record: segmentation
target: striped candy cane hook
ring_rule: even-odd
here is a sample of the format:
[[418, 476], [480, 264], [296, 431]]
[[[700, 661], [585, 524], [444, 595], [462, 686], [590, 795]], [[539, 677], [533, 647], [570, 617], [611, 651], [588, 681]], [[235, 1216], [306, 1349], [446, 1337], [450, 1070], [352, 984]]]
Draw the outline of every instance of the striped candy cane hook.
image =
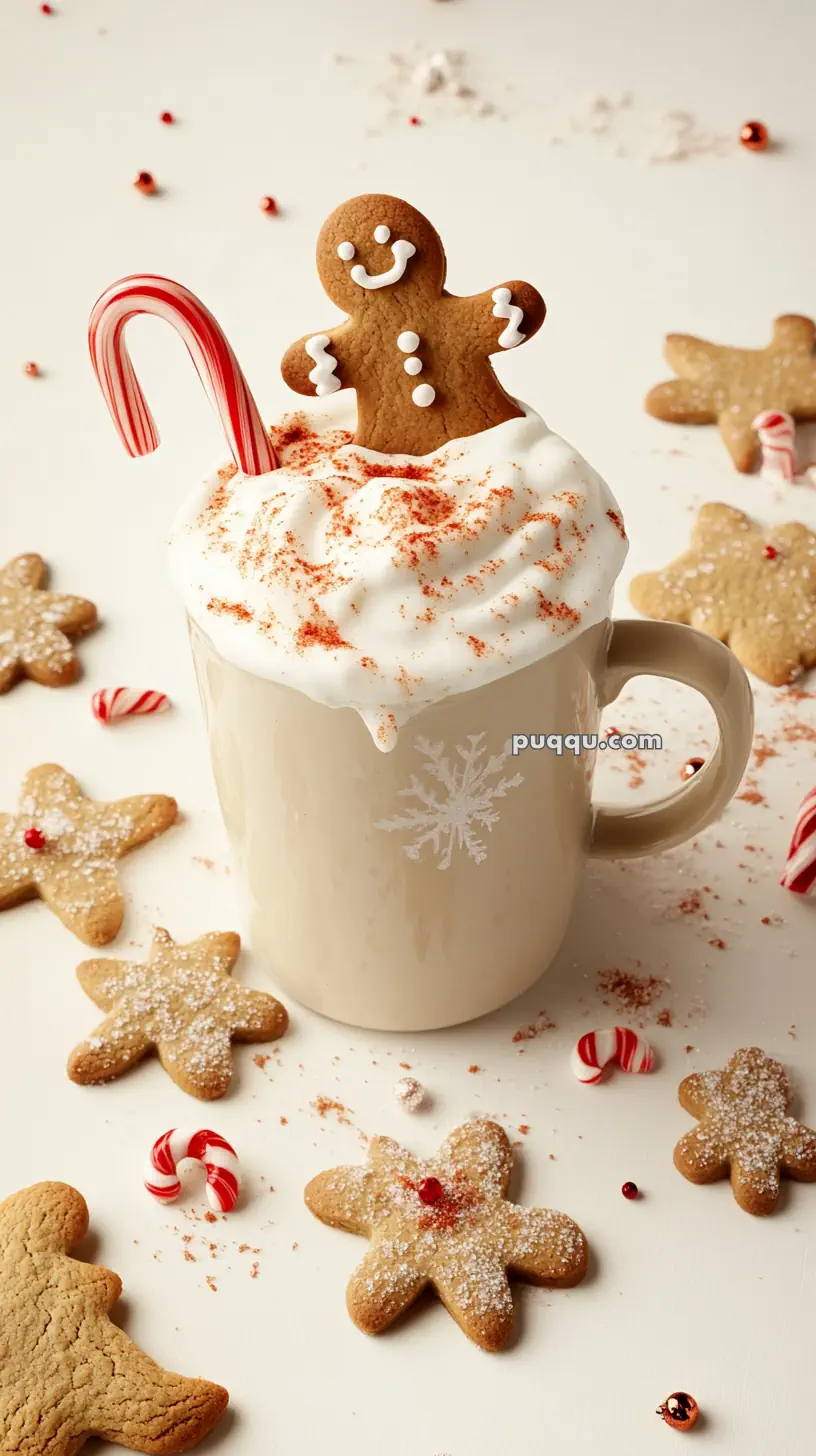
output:
[[653, 1071], [655, 1064], [654, 1051], [649, 1043], [628, 1028], [616, 1026], [610, 1029], [588, 1032], [580, 1038], [571, 1055], [571, 1066], [574, 1074], [580, 1082], [587, 1084], [597, 1084], [601, 1079], [604, 1067], [611, 1062], [617, 1062], [623, 1071], [630, 1073], [647, 1073]]
[[232, 1146], [216, 1132], [206, 1129], [191, 1132], [184, 1129], [171, 1129], [154, 1142], [145, 1170], [144, 1181], [147, 1191], [160, 1202], [173, 1202], [181, 1194], [181, 1182], [177, 1172], [177, 1164], [186, 1158], [203, 1163], [206, 1173], [206, 1194], [210, 1208], [217, 1212], [229, 1212], [236, 1204], [240, 1186], [238, 1158]]
[[128, 320], [140, 313], [166, 319], [182, 337], [204, 386], [218, 414], [233, 456], [245, 475], [257, 476], [277, 468], [279, 463], [246, 380], [235, 355], [214, 316], [194, 294], [178, 283], [156, 275], [134, 275], [116, 282], [103, 293], [92, 310], [89, 325], [89, 347], [96, 376], [116, 428], [128, 452], [135, 457], [151, 453], [159, 446], [159, 433], [136, 375], [123, 335]]
[[788, 853], [786, 866], [780, 882], [783, 887], [795, 893], [802, 894], [816, 893], [816, 787], [806, 795], [798, 812]]

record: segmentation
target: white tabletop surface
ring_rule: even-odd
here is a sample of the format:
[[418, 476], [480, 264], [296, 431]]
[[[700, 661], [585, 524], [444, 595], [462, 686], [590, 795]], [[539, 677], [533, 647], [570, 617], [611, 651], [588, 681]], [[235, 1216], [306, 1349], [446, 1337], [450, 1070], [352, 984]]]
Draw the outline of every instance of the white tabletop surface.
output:
[[[665, 376], [661, 336], [674, 328], [745, 346], [765, 343], [775, 314], [816, 310], [813, 66], [816, 11], [802, 0], [761, 7], [725, 0], [536, 3], [532, 0], [345, 0], [230, 0], [55, 0], [51, 18], [32, 0], [5, 0], [0, 21], [3, 303], [0, 330], [0, 467], [4, 556], [37, 549], [53, 564], [55, 586], [96, 600], [103, 626], [81, 646], [84, 680], [59, 694], [23, 684], [1, 703], [0, 802], [10, 809], [26, 768], [57, 759], [99, 798], [166, 790], [179, 798], [184, 823], [122, 865], [128, 917], [112, 954], [137, 956], [159, 923], [184, 940], [211, 928], [245, 929], [218, 813], [180, 608], [165, 577], [164, 539], [182, 494], [224, 447], [188, 358], [167, 327], [139, 319], [128, 336], [165, 440], [152, 459], [129, 461], [109, 423], [86, 357], [85, 326], [92, 301], [111, 280], [136, 270], [168, 273], [200, 293], [223, 323], [270, 418], [287, 402], [276, 364], [290, 340], [333, 319], [312, 267], [313, 238], [327, 212], [356, 191], [402, 193], [431, 216], [446, 241], [453, 291], [476, 292], [507, 276], [530, 277], [548, 298], [549, 316], [537, 340], [500, 364], [501, 376], [605, 472], [624, 509], [632, 541], [627, 573], [665, 563], [684, 545], [698, 503], [723, 499], [768, 520], [801, 519], [816, 528], [816, 493], [736, 474], [714, 430], [682, 431], [649, 419], [640, 406], [645, 389]], [[789, 1066], [804, 1119], [816, 1122], [814, 909], [777, 886], [795, 807], [814, 780], [813, 701], [756, 685], [758, 730], [778, 753], [751, 770], [754, 789], [696, 843], [657, 859], [590, 866], [562, 954], [533, 993], [493, 1017], [453, 1032], [407, 1037], [350, 1031], [291, 1005], [291, 1031], [263, 1068], [242, 1047], [230, 1095], [206, 1110], [184, 1097], [153, 1061], [107, 1088], [77, 1088], [65, 1078], [65, 1056], [99, 1019], [73, 976], [85, 949], [37, 902], [7, 913], [0, 922], [4, 1194], [43, 1178], [74, 1182], [91, 1205], [90, 1255], [123, 1275], [122, 1322], [158, 1360], [229, 1387], [231, 1411], [204, 1448], [245, 1456], [491, 1456], [545, 1451], [644, 1456], [680, 1441], [654, 1415], [657, 1403], [675, 1388], [693, 1392], [706, 1416], [692, 1439], [710, 1453], [799, 1453], [810, 1429], [816, 1188], [788, 1184], [775, 1217], [757, 1221], [737, 1209], [727, 1184], [695, 1189], [672, 1168], [673, 1143], [690, 1124], [675, 1091], [687, 1071], [721, 1066], [737, 1046], [758, 1043]], [[319, 1224], [303, 1208], [302, 1185], [319, 1169], [363, 1158], [365, 1135], [388, 1132], [424, 1153], [472, 1113], [494, 1115], [519, 1142], [518, 1198], [566, 1210], [583, 1225], [594, 1253], [588, 1280], [570, 1293], [518, 1290], [518, 1339], [502, 1356], [481, 1354], [432, 1300], [387, 1336], [370, 1340], [348, 1321], [343, 1290], [363, 1243]], [[243, 1207], [214, 1231], [201, 1222], [200, 1188], [170, 1211], [152, 1203], [141, 1187], [142, 1160], [157, 1135], [176, 1122], [212, 1124], [238, 1146], [248, 1189]], [[627, 801], [675, 787], [684, 759], [709, 751], [713, 719], [691, 693], [646, 680], [606, 717], [617, 726], [664, 733], [665, 748], [644, 766], [606, 759], [600, 792]], [[653, 1078], [616, 1078], [593, 1090], [572, 1080], [568, 1052], [581, 1031], [633, 1018], [603, 999], [598, 974], [615, 968], [668, 982], [641, 1018], [661, 1060]], [[120, 681], [169, 691], [175, 711], [106, 731], [90, 716], [90, 691]], [[465, 50], [473, 99], [423, 95], [406, 82], [413, 60], [441, 47]], [[677, 109], [694, 114], [699, 154], [660, 163], [661, 116]], [[404, 1061], [429, 1089], [430, 1109], [412, 1118], [390, 1091]], [[750, 155], [735, 143], [740, 123], [759, 116], [781, 144], [772, 154]], [[138, 169], [153, 171], [163, 195], [145, 198], [130, 186]], [[616, 98], [605, 131], [591, 127], [599, 96]], [[513, 1041], [544, 1010], [556, 1029]], [[311, 1105], [322, 1095], [349, 1108], [347, 1121]], [[248, 945], [242, 975], [268, 984]], [[278, 218], [258, 211], [261, 194], [279, 200]], [[620, 1197], [627, 1178], [645, 1193], [635, 1204]], [[38, 361], [42, 378], [24, 377], [24, 360]]]

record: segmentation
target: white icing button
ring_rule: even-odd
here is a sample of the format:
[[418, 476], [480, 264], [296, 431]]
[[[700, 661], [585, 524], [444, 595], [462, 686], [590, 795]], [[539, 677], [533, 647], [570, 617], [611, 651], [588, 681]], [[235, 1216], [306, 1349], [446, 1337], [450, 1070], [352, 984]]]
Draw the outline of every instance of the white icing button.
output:
[[388, 226], [381, 224], [376, 227], [373, 234], [375, 242], [382, 244], [387, 243], [391, 235], [391, 231]]
[[398, 336], [397, 345], [400, 350], [405, 353], [412, 353], [419, 347], [420, 341], [418, 334], [412, 331], [405, 331]]
[[412, 396], [413, 402], [419, 407], [423, 408], [429, 406], [433, 401], [435, 397], [435, 389], [427, 383], [419, 384], [413, 391]]
[[350, 241], [344, 241], [338, 246], [337, 251], [338, 256], [344, 261], [350, 261], [355, 255], [355, 247]]
[[423, 365], [422, 360], [415, 356], [411, 356], [404, 361], [404, 371], [410, 375], [416, 375], [422, 372]]

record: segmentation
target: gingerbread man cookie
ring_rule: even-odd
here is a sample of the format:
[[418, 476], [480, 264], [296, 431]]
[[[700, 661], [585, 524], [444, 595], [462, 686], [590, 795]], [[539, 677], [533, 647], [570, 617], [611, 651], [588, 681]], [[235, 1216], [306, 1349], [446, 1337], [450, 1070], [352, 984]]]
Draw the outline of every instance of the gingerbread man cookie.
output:
[[446, 261], [441, 240], [428, 220], [408, 203], [384, 194], [362, 195], [338, 207], [323, 225], [317, 244], [317, 269], [327, 294], [348, 316], [344, 323], [325, 332], [309, 334], [290, 347], [281, 363], [284, 380], [300, 394], [322, 396], [350, 386], [356, 390], [358, 415], [356, 443], [380, 452], [426, 455], [453, 439], [472, 435], [524, 413], [497, 381], [488, 358], [521, 343], [537, 332], [545, 316], [545, 302], [534, 287], [516, 279], [474, 297], [456, 297], [445, 291]]
[[772, 342], [763, 349], [751, 350], [715, 345], [692, 336], [673, 334], [666, 337], [665, 358], [680, 377], [652, 388], [645, 401], [647, 411], [661, 420], [690, 425], [716, 423], [738, 471], [750, 473], [756, 462], [758, 441], [753, 422], [763, 411], [782, 411], [801, 421], [816, 419], [816, 357], [813, 352], [816, 326], [809, 317], [790, 315], [775, 319]]
[[116, 1078], [154, 1050], [166, 1072], [181, 1089], [205, 1101], [219, 1098], [227, 1091], [233, 1071], [231, 1041], [256, 1042], [275, 1040], [285, 1032], [289, 1020], [284, 1007], [272, 995], [235, 983], [230, 976], [240, 951], [240, 937], [233, 933], [210, 933], [187, 945], [177, 945], [167, 931], [157, 927], [146, 964], [108, 959], [84, 961], [76, 970], [81, 986], [98, 1006], [109, 1013], [87, 1041], [73, 1050], [68, 1063], [68, 1076], [79, 1084], [99, 1084]]
[[107, 1315], [122, 1291], [121, 1279], [112, 1271], [68, 1257], [68, 1251], [84, 1237], [88, 1227], [88, 1209], [82, 1196], [67, 1184], [45, 1181], [8, 1197], [0, 1207], [0, 1449], [4, 1456], [73, 1456], [91, 1435], [155, 1456], [185, 1451], [202, 1439], [218, 1422], [228, 1403], [228, 1391], [207, 1381], [171, 1374], [142, 1352]]
[[80, 674], [80, 665], [69, 640], [87, 633], [97, 622], [95, 604], [80, 597], [54, 593], [43, 589], [48, 570], [40, 555], [32, 553], [16, 557], [0, 570], [0, 693], [7, 692], [21, 677], [27, 677], [43, 685], [57, 687], [73, 683]]
[[434, 1158], [423, 1163], [386, 1136], [371, 1139], [367, 1167], [340, 1167], [316, 1176], [305, 1190], [305, 1203], [322, 1222], [369, 1238], [373, 1245], [347, 1286], [347, 1305], [353, 1321], [371, 1335], [385, 1329], [431, 1284], [463, 1331], [486, 1351], [502, 1349], [511, 1336], [514, 1310], [507, 1273], [534, 1284], [569, 1287], [579, 1283], [586, 1273], [588, 1252], [583, 1232], [569, 1217], [555, 1211], [518, 1207], [507, 1200], [513, 1150], [503, 1129], [491, 1121], [472, 1121], [453, 1131]]
[[0, 814], [0, 911], [39, 896], [74, 934], [91, 946], [103, 945], [113, 939], [122, 925], [124, 906], [117, 879], [116, 860], [168, 829], [177, 816], [176, 800], [164, 795], [142, 795], [107, 803], [84, 797], [75, 779], [58, 765], [46, 764], [29, 771], [22, 784], [18, 814]]
[[790, 1095], [785, 1069], [757, 1047], [738, 1049], [724, 1071], [690, 1074], [680, 1085], [678, 1095], [683, 1108], [701, 1121], [677, 1143], [674, 1154], [675, 1165], [691, 1183], [706, 1184], [730, 1175], [734, 1196], [744, 1211], [760, 1215], [772, 1212], [779, 1198], [780, 1172], [800, 1182], [816, 1182], [816, 1133], [788, 1114]]
[[710, 503], [701, 508], [693, 531], [691, 548], [667, 568], [635, 577], [630, 586], [631, 603], [647, 617], [681, 622], [702, 630], [728, 644], [745, 667], [774, 686], [789, 684], [803, 669], [816, 665], [816, 536], [802, 524], [791, 523], [765, 530], [742, 512], [724, 504]]

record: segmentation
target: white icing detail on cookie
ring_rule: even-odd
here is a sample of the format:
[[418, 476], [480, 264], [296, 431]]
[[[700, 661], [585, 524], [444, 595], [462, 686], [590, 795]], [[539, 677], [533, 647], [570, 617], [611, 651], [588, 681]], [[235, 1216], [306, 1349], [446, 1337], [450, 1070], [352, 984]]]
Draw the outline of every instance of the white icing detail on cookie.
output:
[[423, 365], [422, 360], [415, 356], [411, 356], [404, 361], [404, 371], [410, 375], [416, 375], [422, 372]]
[[399, 238], [391, 247], [394, 258], [394, 264], [389, 270], [373, 275], [369, 274], [363, 265], [358, 264], [353, 267], [350, 275], [353, 281], [365, 289], [377, 289], [390, 286], [400, 281], [404, 275], [408, 261], [417, 252], [414, 244]]
[[391, 234], [390, 228], [387, 225], [381, 224], [375, 228], [373, 236], [376, 243], [384, 244], [389, 241]]
[[511, 348], [524, 341], [526, 335], [520, 331], [519, 326], [523, 320], [523, 311], [519, 306], [511, 304], [511, 291], [506, 288], [497, 288], [492, 295], [494, 303], [493, 316], [509, 320], [508, 325], [499, 336], [498, 343], [503, 348]]
[[408, 330], [401, 333], [397, 339], [397, 345], [400, 350], [405, 353], [412, 353], [419, 347], [420, 341], [419, 335], [415, 331]]
[[435, 391], [434, 386], [424, 383], [417, 386], [412, 393], [412, 400], [418, 407], [423, 408], [429, 406], [433, 401], [435, 397]]
[[341, 388], [340, 379], [336, 376], [337, 362], [328, 352], [330, 337], [324, 334], [319, 334], [308, 339], [304, 346], [306, 352], [315, 362], [315, 368], [309, 372], [309, 379], [316, 387], [316, 394], [320, 397], [333, 393]]
[[[222, 470], [191, 490], [175, 522], [170, 549], [172, 571], [191, 616], [220, 654], [249, 673], [292, 687], [324, 705], [356, 709], [367, 723], [376, 749], [391, 749], [408, 721], [430, 703], [497, 681], [555, 652], [607, 618], [612, 587], [628, 548], [611, 516], [619, 508], [599, 475], [531, 410], [491, 428], [448, 443], [424, 457], [377, 453], [352, 442], [358, 416], [349, 390], [342, 390], [328, 400], [304, 400], [304, 409], [279, 419], [271, 434], [281, 467], [257, 478]], [[348, 646], [334, 651], [300, 645], [301, 628], [312, 618], [315, 601]], [[417, 463], [431, 482], [428, 501], [415, 485]], [[210, 608], [212, 600], [245, 605], [241, 614]], [[476, 657], [471, 638], [483, 641], [490, 650]], [[427, 511], [427, 528], [417, 530], [417, 511]], [[485, 583], [483, 592], [473, 591], [475, 577]]]
[[350, 261], [355, 255], [356, 250], [353, 244], [349, 241], [343, 241], [338, 245], [337, 252], [338, 256], [344, 261]]

